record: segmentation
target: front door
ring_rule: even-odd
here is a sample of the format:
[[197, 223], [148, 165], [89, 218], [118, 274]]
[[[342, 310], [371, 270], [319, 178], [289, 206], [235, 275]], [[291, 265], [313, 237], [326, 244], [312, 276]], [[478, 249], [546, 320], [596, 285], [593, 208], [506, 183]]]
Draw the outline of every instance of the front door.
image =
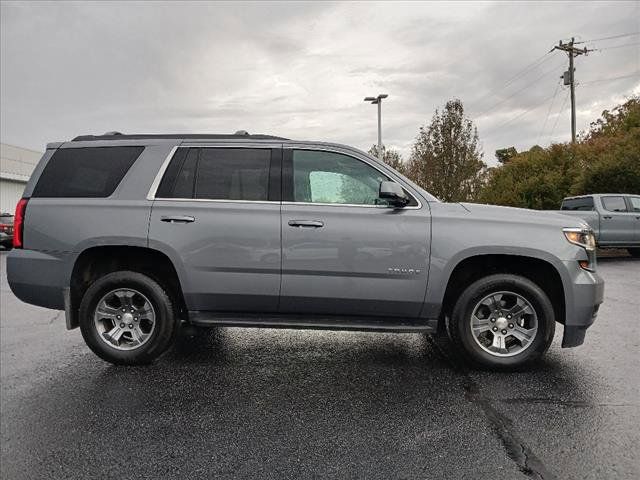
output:
[[393, 208], [377, 197], [380, 183], [391, 178], [364, 158], [358, 158], [347, 152], [298, 149], [286, 149], [284, 154], [282, 222], [282, 279], [280, 312], [328, 315], [350, 315], [417, 317], [423, 303], [427, 283], [430, 229], [430, 217], [427, 205], [417, 200], [418, 196], [405, 188], [413, 199], [406, 208]]
[[188, 310], [217, 311], [277, 312], [280, 284], [281, 243], [280, 234], [280, 163], [281, 149], [259, 148], [183, 147], [177, 149], [158, 188], [152, 209], [149, 232], [149, 246], [164, 251], [173, 259], [178, 271]]

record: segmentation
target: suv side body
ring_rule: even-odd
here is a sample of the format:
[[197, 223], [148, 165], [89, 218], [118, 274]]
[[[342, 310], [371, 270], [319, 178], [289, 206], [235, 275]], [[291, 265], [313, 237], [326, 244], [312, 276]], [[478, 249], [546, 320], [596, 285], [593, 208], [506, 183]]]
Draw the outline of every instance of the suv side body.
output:
[[[49, 144], [23, 194], [28, 200], [23, 228], [24, 248], [13, 250], [6, 263], [11, 290], [23, 301], [49, 308], [66, 310], [67, 328], [78, 327], [80, 304], [87, 289], [103, 274], [130, 268], [148, 275], [169, 292], [178, 317], [194, 325], [280, 326], [342, 329], [443, 332], [457, 301], [468, 286], [489, 274], [517, 274], [539, 285], [553, 305], [555, 320], [565, 325], [563, 347], [580, 345], [603, 297], [603, 282], [592, 269], [581, 268], [579, 262], [595, 262], [585, 250], [565, 241], [563, 227], [587, 228], [583, 223], [561, 216], [518, 209], [469, 204], [444, 204], [382, 162], [348, 146], [314, 142], [295, 142], [274, 137], [124, 136], [85, 138], [65, 143]], [[103, 198], [44, 198], [32, 195], [43, 171], [54, 153], [68, 148], [144, 147], [111, 194]], [[250, 193], [252, 200], [201, 198], [194, 178], [192, 195], [157, 195], [169, 191], [162, 185], [177, 154], [197, 156], [196, 164], [233, 151], [251, 151], [268, 163], [266, 188]], [[398, 209], [377, 199], [371, 202], [367, 188], [375, 180], [399, 183], [410, 203]], [[327, 185], [341, 167], [362, 180], [362, 201], [351, 205], [343, 200], [359, 189], [350, 183], [346, 193]], [[342, 200], [325, 202], [310, 190], [315, 186]], [[334, 171], [322, 172], [322, 163], [335, 163]], [[241, 178], [232, 187], [238, 191], [244, 190]]]

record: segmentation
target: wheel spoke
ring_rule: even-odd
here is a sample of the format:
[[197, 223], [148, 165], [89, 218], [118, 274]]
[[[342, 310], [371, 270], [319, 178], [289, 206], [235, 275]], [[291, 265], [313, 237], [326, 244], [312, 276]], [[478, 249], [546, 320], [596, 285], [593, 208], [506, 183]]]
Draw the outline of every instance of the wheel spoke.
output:
[[103, 302], [97, 307], [96, 314], [101, 318], [105, 318], [113, 320], [114, 322], [117, 320], [117, 316], [120, 314], [120, 310], [116, 308], [110, 306]]
[[504, 339], [505, 338], [500, 335], [494, 335], [491, 347], [496, 351], [499, 353], [506, 353], [507, 351], [505, 347]]
[[493, 294], [495, 295], [491, 295], [488, 299], [490, 307], [493, 311], [496, 311], [501, 309], [502, 307], [500, 302], [501, 302], [503, 295], [501, 294]]
[[149, 302], [145, 301], [144, 305], [135, 312], [139, 315], [139, 316], [144, 317], [153, 312], [152, 306]]
[[472, 321], [472, 325], [471, 325], [474, 335], [478, 335], [482, 333], [491, 329], [491, 324], [489, 318], [482, 319], [474, 315]]
[[122, 307], [125, 308], [130, 308], [132, 305], [132, 300], [135, 293], [131, 291], [127, 290], [119, 290], [115, 292], [115, 296], [119, 299]]
[[138, 344], [142, 344], [144, 341], [147, 335], [143, 333], [139, 326], [136, 326], [132, 329], [131, 334], [132, 332], [132, 337]]
[[122, 336], [125, 330], [118, 325], [117, 325], [107, 332], [103, 333], [104, 338], [108, 340], [110, 342], [115, 345], [119, 345], [119, 341]]
[[535, 331], [528, 330], [518, 325], [516, 325], [514, 329], [511, 333], [516, 339], [520, 341], [521, 345], [524, 346], [530, 342], [534, 335]]
[[517, 300], [516, 306], [515, 304], [510, 310], [509, 313], [514, 316], [518, 316], [525, 313], [531, 313], [532, 311], [530, 305], [529, 305], [519, 298]]

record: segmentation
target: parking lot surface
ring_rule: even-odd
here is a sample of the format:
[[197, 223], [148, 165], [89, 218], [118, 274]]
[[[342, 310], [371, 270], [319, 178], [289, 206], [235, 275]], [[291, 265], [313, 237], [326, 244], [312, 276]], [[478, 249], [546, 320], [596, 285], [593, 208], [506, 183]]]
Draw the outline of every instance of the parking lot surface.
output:
[[640, 478], [640, 261], [628, 258], [603, 258], [598, 268], [606, 281], [606, 300], [582, 348], [560, 349], [562, 326], [558, 326], [555, 342], [543, 361], [532, 370], [516, 373], [493, 373], [470, 370], [447, 351], [447, 344], [422, 335], [222, 328], [199, 340], [183, 336], [174, 349], [152, 366], [140, 368], [116, 367], [99, 360], [83, 343], [79, 330], [66, 331], [63, 313], [25, 305], [11, 294], [5, 278], [5, 252], [1, 253], [0, 331], [1, 435], [0, 476], [4, 479], [51, 478], [417, 478], [568, 479]]

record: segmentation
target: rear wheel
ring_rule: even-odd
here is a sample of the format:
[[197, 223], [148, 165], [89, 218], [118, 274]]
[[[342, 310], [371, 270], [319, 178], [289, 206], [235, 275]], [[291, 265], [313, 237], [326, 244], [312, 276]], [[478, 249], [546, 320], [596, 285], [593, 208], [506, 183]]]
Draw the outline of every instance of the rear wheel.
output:
[[516, 368], [537, 360], [550, 346], [555, 330], [554, 310], [548, 297], [537, 285], [524, 277], [508, 274], [497, 274], [480, 279], [466, 288], [456, 303], [451, 318], [449, 329], [452, 340], [466, 358], [478, 365], [494, 369], [507, 369]]
[[166, 351], [172, 343], [179, 324], [170, 298], [159, 284], [148, 276], [135, 272], [121, 271], [108, 274], [93, 283], [84, 295], [80, 307], [80, 328], [86, 343], [99, 357], [114, 364], [135, 365], [149, 363]]
[[628, 248], [627, 250], [630, 255], [635, 258], [640, 258], [640, 248]]

